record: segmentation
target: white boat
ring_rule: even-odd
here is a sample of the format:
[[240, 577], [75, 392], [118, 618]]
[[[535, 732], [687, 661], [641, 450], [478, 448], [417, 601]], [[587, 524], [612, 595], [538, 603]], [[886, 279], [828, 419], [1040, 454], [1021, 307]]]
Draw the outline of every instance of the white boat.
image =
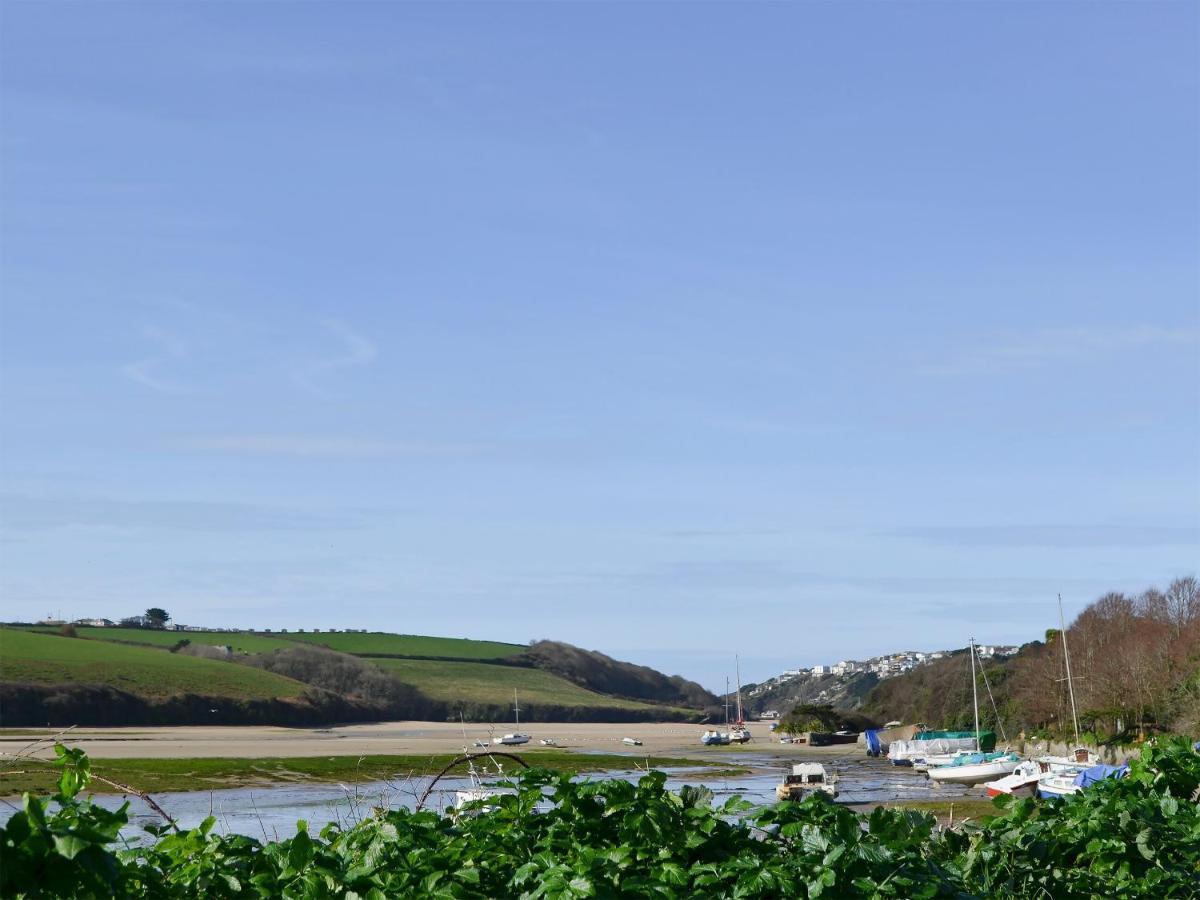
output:
[[776, 799], [797, 801], [810, 794], [819, 792], [827, 794], [831, 799], [837, 797], [837, 776], [828, 774], [823, 765], [816, 763], [799, 763], [791, 766], [790, 772], [784, 776], [783, 780], [776, 788]]
[[517, 693], [514, 688], [514, 713], [517, 730], [512, 733], [504, 735], [495, 741], [496, 743], [507, 746], [520, 745], [530, 742], [531, 736], [519, 731], [519, 705], [517, 699]]
[[[931, 766], [926, 770], [927, 777], [935, 783], [975, 785], [994, 780], [1012, 773], [1022, 759], [1014, 753], [1006, 752], [1000, 754], [990, 753], [957, 754], [949, 761], [941, 765]], [[974, 732], [978, 749], [980, 730], [977, 682], [975, 672], [976, 657], [975, 642], [972, 636], [969, 647], [974, 717]]]
[[1065, 668], [1077, 749], [1073, 759], [1051, 756], [1039, 758], [1038, 762], [1043, 770], [1036, 787], [1038, 797], [1064, 797], [1078, 792], [1081, 787], [1074, 782], [1079, 773], [1094, 764], [1092, 752], [1079, 746], [1080, 736], [1067, 637], [1067, 631], [1060, 593], [1058, 599], [1058, 609], [1060, 617], [1060, 639], [1062, 643]]
[[702, 733], [700, 740], [702, 744], [707, 746], [716, 745], [728, 745], [730, 742], [730, 736], [728, 732], [723, 732], [713, 729], [709, 729]]
[[622, 737], [622, 743], [627, 745], [634, 746], [641, 746], [644, 744], [641, 740], [631, 737]]
[[996, 797], [1006, 795], [1031, 797], [1036, 795], [1038, 781], [1042, 774], [1042, 770], [1036, 762], [1027, 760], [1019, 763], [1011, 773], [995, 780], [985, 783], [986, 794], [990, 797]]
[[1048, 773], [1041, 775], [1037, 783], [1036, 791], [1038, 796], [1042, 798], [1061, 798], [1077, 793], [1081, 788], [1075, 783], [1078, 773], [1061, 771]]
[[[465, 815], [478, 815], [493, 811], [496, 806], [487, 802], [506, 794], [513, 794], [514, 790], [484, 785], [482, 775], [471, 761], [468, 768], [469, 787], [455, 791], [450, 810], [451, 815], [457, 817]], [[503, 775], [501, 766], [497, 761], [495, 774], [498, 778]]]
[[731, 743], [746, 743], [751, 740], [752, 736], [744, 721], [740, 692], [740, 659], [735, 655], [735, 669], [737, 680], [736, 703], [736, 720], [729, 734]]
[[538, 741], [542, 746], [557, 747], [558, 745], [555, 739], [551, 738], [545, 738]]
[[993, 759], [987, 759], [991, 754], [979, 754], [984, 758], [977, 762], [970, 762], [971, 756], [963, 757], [953, 763], [932, 768], [926, 773], [931, 780], [939, 784], [957, 784], [974, 785], [984, 783], [1006, 775], [1011, 775], [1022, 761], [1015, 753], [1005, 753]]

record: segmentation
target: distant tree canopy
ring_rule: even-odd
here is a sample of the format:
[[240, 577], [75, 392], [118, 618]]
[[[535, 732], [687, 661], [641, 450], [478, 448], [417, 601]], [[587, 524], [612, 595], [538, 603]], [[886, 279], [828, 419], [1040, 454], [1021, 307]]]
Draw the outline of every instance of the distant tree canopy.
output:
[[144, 615], [149, 626], [153, 628], [164, 628], [171, 617], [165, 609], [155, 607], [146, 609]]
[[651, 668], [617, 660], [596, 651], [590, 651], [561, 642], [542, 640], [533, 642], [524, 655], [534, 665], [588, 689], [632, 699], [696, 708], [702, 708], [716, 704], [717, 698], [698, 684], [678, 676], [667, 676]]
[[[1107, 593], [1083, 610], [1066, 630], [1066, 645], [1070, 653], [1076, 709], [1082, 729], [1108, 736], [1167, 729], [1190, 733], [1200, 729], [1200, 583], [1193, 575], [1175, 580], [1164, 591], [1153, 587], [1137, 595]], [[1045, 641], [1026, 644], [1014, 658], [984, 660], [982, 665], [1001, 719], [1011, 735], [1022, 729], [1070, 733], [1073, 727], [1061, 631], [1048, 628]], [[933, 662], [881, 683], [869, 694], [862, 710], [880, 717], [944, 727], [969, 727], [972, 717], [970, 675], [962, 655]], [[979, 674], [980, 715], [986, 728], [998, 724], [983, 678]]]

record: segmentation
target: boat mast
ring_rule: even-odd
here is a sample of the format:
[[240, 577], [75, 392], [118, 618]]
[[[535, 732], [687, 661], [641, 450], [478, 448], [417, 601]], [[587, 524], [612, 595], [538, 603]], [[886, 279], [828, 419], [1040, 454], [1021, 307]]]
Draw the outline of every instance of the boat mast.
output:
[[1060, 617], [1060, 632], [1063, 648], [1071, 707], [1075, 740], [1077, 745], [1080, 741], [1079, 728], [1072, 679], [1067, 641], [1067, 635], [1061, 597], [1061, 592], [1058, 596], [1058, 605]]
[[514, 711], [516, 727], [515, 731], [519, 732], [519, 706], [517, 698], [517, 692], [514, 688]]
[[970, 637], [970, 643], [971, 665], [971, 675], [973, 694], [974, 718], [975, 728], [976, 748], [977, 752], [981, 750], [980, 730], [978, 706], [977, 680], [975, 672], [975, 645], [974, 638]]
[[736, 709], [737, 723], [740, 725], [743, 721], [743, 715], [740, 692], [740, 662], [739, 658], [735, 653], [735, 662], [736, 682], [737, 686], [736, 691]]
[[729, 680], [726, 676], [726, 688], [724, 696], [724, 704], [725, 724], [727, 728], [729, 724]]

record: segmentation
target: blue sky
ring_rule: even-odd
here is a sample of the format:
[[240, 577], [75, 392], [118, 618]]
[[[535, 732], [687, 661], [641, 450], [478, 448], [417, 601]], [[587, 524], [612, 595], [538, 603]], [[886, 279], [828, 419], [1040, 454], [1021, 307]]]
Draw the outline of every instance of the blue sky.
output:
[[1030, 640], [1054, 623], [1057, 591], [1072, 612], [1108, 589], [1136, 590], [1195, 570], [1200, 554], [1200, 372], [1197, 6], [1158, 2], [909, 4], [5, 4], [3, 36], [3, 602], [6, 617], [125, 615], [159, 604], [184, 623], [262, 627], [352, 627], [515, 640], [559, 638], [720, 685], [738, 652], [748, 681], [794, 666], [897, 649]]

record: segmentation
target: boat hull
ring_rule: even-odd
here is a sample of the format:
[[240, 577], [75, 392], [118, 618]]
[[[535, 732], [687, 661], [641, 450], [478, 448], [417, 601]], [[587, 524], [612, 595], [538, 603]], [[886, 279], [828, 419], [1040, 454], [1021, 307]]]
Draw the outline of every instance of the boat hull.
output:
[[839, 795], [836, 789], [828, 785], [823, 786], [787, 785], [781, 784], [776, 786], [776, 796], [779, 801], [798, 801], [811, 794], [818, 793], [823, 793], [833, 799]]
[[930, 779], [937, 783], [977, 785], [1011, 774], [1019, 763], [1018, 759], [998, 761], [968, 765], [939, 767], [930, 769], [927, 774]]

